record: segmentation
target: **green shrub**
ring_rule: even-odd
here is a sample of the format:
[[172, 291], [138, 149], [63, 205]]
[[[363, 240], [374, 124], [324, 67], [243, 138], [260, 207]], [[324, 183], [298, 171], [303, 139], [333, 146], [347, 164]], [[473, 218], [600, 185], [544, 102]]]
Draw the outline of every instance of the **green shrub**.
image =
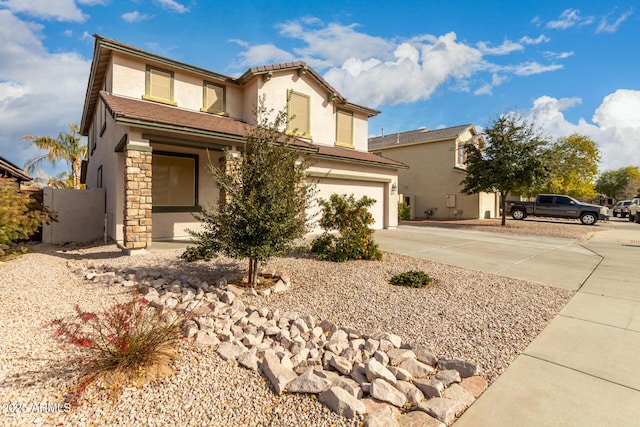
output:
[[409, 220], [410, 218], [410, 206], [408, 205], [404, 202], [398, 202], [398, 219], [404, 221]]
[[[380, 260], [383, 256], [373, 238], [373, 230], [368, 227], [374, 222], [372, 215], [367, 209], [375, 203], [374, 199], [364, 196], [357, 201], [353, 195], [342, 195], [332, 194], [329, 200], [318, 199], [318, 202], [322, 209], [322, 217], [318, 223], [325, 231], [322, 235], [315, 239], [312, 245], [312, 250], [322, 259], [339, 262], [350, 260]], [[338, 230], [339, 235], [334, 235], [329, 232]]]
[[432, 278], [427, 274], [422, 271], [408, 271], [396, 275], [392, 277], [390, 281], [392, 285], [420, 288], [428, 285], [432, 282]]
[[29, 194], [20, 192], [18, 185], [14, 180], [6, 178], [0, 178], [0, 258], [13, 251], [11, 249], [16, 242], [27, 239], [38, 230], [43, 221], [47, 218], [47, 214], [40, 204], [33, 198]]

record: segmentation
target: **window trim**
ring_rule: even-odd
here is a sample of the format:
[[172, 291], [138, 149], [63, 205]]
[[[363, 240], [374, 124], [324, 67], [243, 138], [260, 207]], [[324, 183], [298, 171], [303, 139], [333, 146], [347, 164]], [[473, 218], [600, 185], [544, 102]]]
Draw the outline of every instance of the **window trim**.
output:
[[[286, 134], [295, 136], [307, 139], [312, 139], [311, 132], [311, 119], [310, 115], [311, 113], [310, 109], [311, 105], [311, 98], [309, 95], [296, 91], [292, 89], [287, 89], [287, 115]], [[301, 132], [296, 132], [290, 128], [291, 112], [291, 95], [295, 95], [305, 97], [307, 101], [307, 128], [309, 133]]]
[[[157, 102], [174, 106], [177, 106], [177, 104], [174, 100], [174, 72], [162, 68], [149, 65], [146, 65], [145, 78], [145, 93], [142, 97], [142, 99]], [[157, 98], [150, 95], [151, 91], [151, 71], [154, 70], [169, 74], [170, 80], [170, 99], [168, 100], [161, 98]]]
[[[157, 206], [153, 205], [153, 196], [152, 199], [152, 213], [166, 213], [189, 212], [197, 212], [201, 210], [198, 199], [199, 191], [199, 156], [196, 154], [159, 151], [153, 151], [153, 156], [177, 157], [186, 158], [192, 158], [194, 161], [194, 206]], [[152, 176], [152, 197], [153, 195], [153, 174]], [[153, 157], [152, 159], [152, 166], [153, 164]]]
[[[214, 82], [208, 81], [203, 81], [203, 105], [200, 111], [206, 113], [220, 115], [224, 116], [228, 116], [226, 109], [227, 108], [226, 101], [226, 86]], [[207, 104], [207, 90], [208, 86], [214, 86], [222, 89], [222, 110], [213, 110], [206, 108]]]
[[[341, 109], [336, 109], [336, 132], [335, 145], [346, 148], [355, 148], [354, 139], [354, 116], [353, 112]], [[341, 112], [343, 114], [349, 115], [351, 120], [351, 132], [350, 139], [351, 139], [350, 143], [344, 142], [338, 140], [338, 130], [339, 128], [338, 123]]]

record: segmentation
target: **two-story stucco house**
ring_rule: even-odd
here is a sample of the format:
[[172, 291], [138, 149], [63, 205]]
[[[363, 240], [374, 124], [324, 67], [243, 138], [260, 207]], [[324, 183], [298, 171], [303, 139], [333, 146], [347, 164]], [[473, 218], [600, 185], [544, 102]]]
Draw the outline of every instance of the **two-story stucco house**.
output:
[[499, 197], [497, 193], [482, 193], [470, 195], [462, 194], [460, 182], [465, 178], [465, 154], [464, 145], [469, 142], [477, 142], [482, 138], [471, 124], [435, 130], [421, 129], [369, 138], [369, 151], [403, 163], [410, 167], [405, 170], [399, 170], [399, 192], [411, 208], [411, 219], [424, 218], [445, 220], [454, 219], [476, 219], [493, 218], [499, 215]]
[[230, 77], [160, 56], [96, 34], [94, 52], [81, 123], [81, 133], [88, 137], [89, 153], [86, 165], [85, 181], [88, 188], [103, 187], [106, 194], [107, 233], [130, 253], [146, 249], [155, 240], [188, 239], [187, 229], [198, 230], [200, 226], [191, 214], [201, 206], [215, 205], [220, 197], [218, 188], [206, 171], [209, 160], [224, 167], [227, 155], [242, 152], [247, 128], [255, 123], [254, 109], [260, 97], [266, 97], [266, 107], [278, 111], [286, 110], [289, 118], [285, 132], [295, 133], [297, 147], [311, 153], [313, 164], [307, 172], [308, 180], [316, 185], [316, 197], [328, 198], [331, 193], [367, 195], [377, 200], [372, 210], [376, 228], [390, 228], [397, 226], [397, 171], [405, 165], [367, 152], [368, 119], [380, 111], [349, 102], [333, 88], [314, 70], [302, 62], [297, 62], [252, 68], [239, 77]]

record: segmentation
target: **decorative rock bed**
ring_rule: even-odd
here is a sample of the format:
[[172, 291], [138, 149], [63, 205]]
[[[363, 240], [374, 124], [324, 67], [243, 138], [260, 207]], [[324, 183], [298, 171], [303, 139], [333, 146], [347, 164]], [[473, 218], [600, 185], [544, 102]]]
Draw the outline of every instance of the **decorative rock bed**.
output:
[[[269, 381], [275, 393], [313, 393], [331, 410], [347, 418], [363, 417], [365, 426], [382, 426], [405, 425], [436, 426], [451, 425], [487, 387], [487, 383], [478, 373], [475, 364], [461, 360], [440, 359], [427, 347], [403, 342], [400, 337], [389, 332], [365, 333], [306, 315], [244, 305], [240, 297], [244, 294], [257, 292], [228, 284], [225, 278], [214, 285], [192, 278], [175, 279], [153, 270], [128, 270], [117, 272], [89, 265], [87, 270], [77, 268], [76, 273], [84, 275], [87, 280], [121, 284], [138, 290], [152, 306], [161, 308], [168, 313], [177, 312], [187, 315], [183, 325], [185, 336], [199, 345], [212, 346], [223, 360], [236, 360], [239, 365], [260, 373]], [[276, 284], [271, 288], [257, 291], [263, 295], [268, 292], [285, 292], [292, 283], [286, 275], [269, 272]]]

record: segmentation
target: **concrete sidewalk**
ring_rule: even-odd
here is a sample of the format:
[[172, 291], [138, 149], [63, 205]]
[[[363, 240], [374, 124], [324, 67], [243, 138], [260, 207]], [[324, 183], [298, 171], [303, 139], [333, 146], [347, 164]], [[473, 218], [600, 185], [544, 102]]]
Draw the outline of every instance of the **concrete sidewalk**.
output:
[[621, 227], [599, 232], [582, 246], [600, 256], [602, 260], [564, 309], [470, 408], [455, 423], [456, 427], [505, 426], [640, 426], [640, 227], [632, 228], [621, 224]]

